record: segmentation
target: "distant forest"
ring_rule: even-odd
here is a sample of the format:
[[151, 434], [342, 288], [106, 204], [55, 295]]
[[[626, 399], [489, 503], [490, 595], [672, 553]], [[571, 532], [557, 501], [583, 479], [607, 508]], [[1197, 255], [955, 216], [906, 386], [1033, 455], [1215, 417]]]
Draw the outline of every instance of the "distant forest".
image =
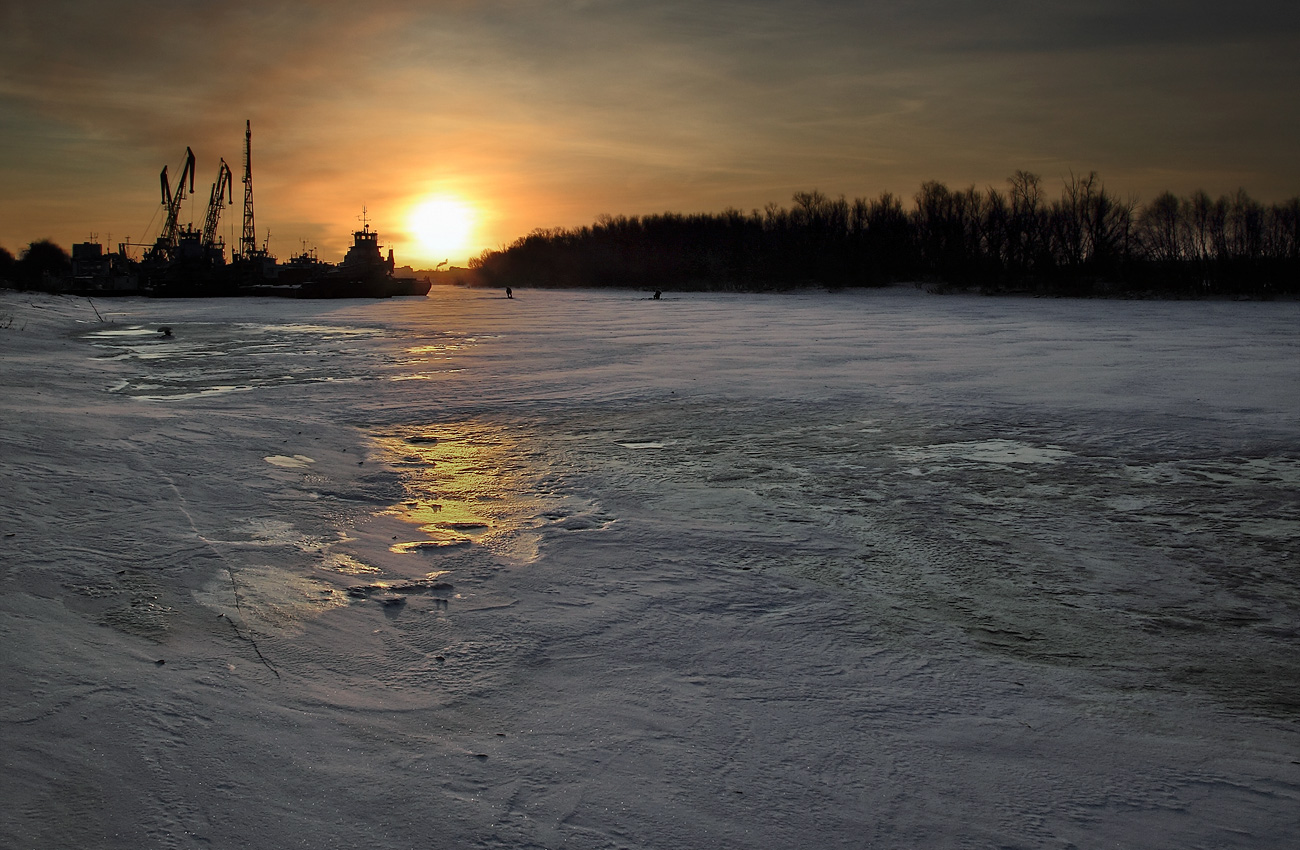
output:
[[535, 231], [499, 251], [487, 251], [471, 262], [474, 282], [484, 286], [625, 287], [665, 290], [778, 290], [803, 286], [866, 287], [913, 280], [941, 288], [1082, 296], [1148, 295], [1170, 297], [1238, 296], [1269, 297], [1300, 294], [1300, 197], [1266, 207], [1242, 190], [1214, 200], [1203, 191], [1181, 198], [1166, 191], [1144, 206], [1110, 193], [1095, 173], [1068, 178], [1058, 199], [1049, 201], [1040, 176], [1018, 170], [1003, 190], [954, 189], [934, 180], [921, 186], [910, 208], [889, 192], [872, 199], [831, 198], [818, 191], [795, 193], [790, 209], [769, 204], [763, 211], [600, 217], [592, 226]]
[[32, 242], [17, 259], [6, 248], [0, 247], [0, 287], [10, 287], [22, 289], [53, 289], [52, 280], [61, 280], [71, 273], [71, 258], [66, 250], [47, 239]]

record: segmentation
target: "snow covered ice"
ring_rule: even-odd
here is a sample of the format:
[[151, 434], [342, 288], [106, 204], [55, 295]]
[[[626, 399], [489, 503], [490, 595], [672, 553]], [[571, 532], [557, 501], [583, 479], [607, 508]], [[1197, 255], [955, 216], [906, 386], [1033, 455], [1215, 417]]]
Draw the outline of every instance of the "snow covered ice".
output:
[[1300, 822], [1300, 304], [1008, 300], [929, 295], [912, 289], [766, 296], [527, 291], [435, 289], [428, 298], [372, 302], [111, 300], [87, 301], [0, 291], [1, 638], [0, 845], [7, 847], [448, 847], [711, 848], [958, 847], [1291, 848]]

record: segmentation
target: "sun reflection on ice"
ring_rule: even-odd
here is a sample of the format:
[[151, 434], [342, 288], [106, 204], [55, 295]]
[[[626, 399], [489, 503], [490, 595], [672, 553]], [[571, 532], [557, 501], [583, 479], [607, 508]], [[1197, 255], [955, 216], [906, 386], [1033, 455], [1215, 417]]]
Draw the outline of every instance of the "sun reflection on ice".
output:
[[529, 564], [539, 557], [543, 527], [550, 523], [564, 497], [545, 491], [540, 482], [550, 468], [546, 459], [503, 426], [480, 423], [463, 423], [403, 434], [383, 433], [372, 436], [382, 461], [400, 474], [408, 498], [382, 512], [418, 527], [425, 538], [395, 542], [389, 549], [399, 553], [431, 553], [471, 546], [481, 546], [498, 558], [514, 564]]

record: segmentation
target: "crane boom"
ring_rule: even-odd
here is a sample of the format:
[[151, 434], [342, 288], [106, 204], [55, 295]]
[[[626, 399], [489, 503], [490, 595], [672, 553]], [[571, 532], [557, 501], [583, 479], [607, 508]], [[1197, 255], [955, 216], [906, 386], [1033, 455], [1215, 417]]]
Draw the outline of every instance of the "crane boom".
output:
[[176, 247], [178, 236], [181, 205], [186, 195], [186, 182], [188, 177], [190, 194], [194, 189], [195, 156], [191, 148], [187, 147], [183, 170], [174, 193], [170, 189], [166, 165], [161, 174], [163, 203], [167, 208], [167, 217], [155, 248], [169, 253]]
[[233, 205], [233, 176], [223, 157], [220, 161], [217, 178], [211, 189], [210, 197], [201, 238], [202, 245], [207, 248], [214, 248], [216, 244], [216, 235], [223, 206], [227, 195], [229, 196], [229, 203]]

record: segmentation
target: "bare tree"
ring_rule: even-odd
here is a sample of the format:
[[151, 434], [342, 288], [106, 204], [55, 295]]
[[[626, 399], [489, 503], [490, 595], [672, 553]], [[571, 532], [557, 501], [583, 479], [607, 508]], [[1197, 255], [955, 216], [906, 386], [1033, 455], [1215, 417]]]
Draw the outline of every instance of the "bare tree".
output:
[[1158, 196], [1138, 215], [1139, 237], [1145, 252], [1150, 259], [1161, 263], [1172, 264], [1182, 259], [1183, 254], [1180, 233], [1181, 214], [1179, 198], [1167, 191]]
[[1013, 277], [1022, 277], [1035, 273], [1040, 259], [1046, 251], [1046, 212], [1041, 179], [1038, 175], [1022, 170], [1018, 170], [1008, 179], [1009, 187], [1010, 219], [1008, 229], [1008, 255], [1010, 270]]

